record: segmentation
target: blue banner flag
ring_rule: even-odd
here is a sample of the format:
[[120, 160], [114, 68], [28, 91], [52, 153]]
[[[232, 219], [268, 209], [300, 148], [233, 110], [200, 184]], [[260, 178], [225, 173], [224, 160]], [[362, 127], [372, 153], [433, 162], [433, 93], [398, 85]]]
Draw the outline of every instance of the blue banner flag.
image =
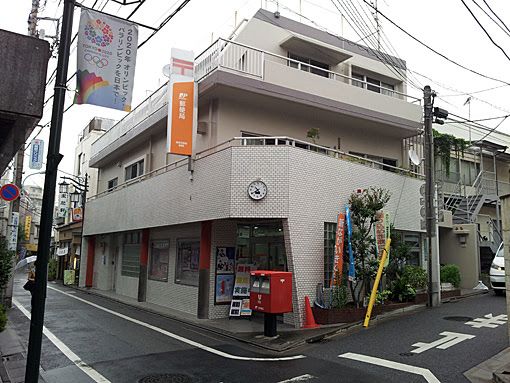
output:
[[352, 248], [352, 240], [351, 242], [352, 234], [351, 213], [348, 205], [346, 205], [346, 212], [347, 234], [348, 248], [349, 258], [348, 281], [354, 281], [355, 279], [355, 271], [354, 258]]

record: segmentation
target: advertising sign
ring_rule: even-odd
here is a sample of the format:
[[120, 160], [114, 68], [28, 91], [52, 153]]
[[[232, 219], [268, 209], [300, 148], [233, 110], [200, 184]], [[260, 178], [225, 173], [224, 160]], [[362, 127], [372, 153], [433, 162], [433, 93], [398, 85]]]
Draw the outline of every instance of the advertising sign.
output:
[[64, 270], [64, 285], [71, 285], [75, 283], [75, 270]]
[[25, 247], [27, 251], [36, 252], [37, 252], [38, 248], [38, 244], [26, 244]]
[[30, 145], [31, 149], [30, 153], [29, 166], [30, 169], [40, 169], [42, 168], [44, 152], [44, 141], [40, 139], [33, 139]]
[[233, 294], [234, 274], [225, 274], [223, 275], [216, 275], [215, 303], [229, 303], [232, 299]]
[[235, 252], [235, 248], [231, 247], [218, 247], [216, 257], [216, 274], [234, 274]]
[[74, 104], [91, 104], [124, 111], [130, 112], [134, 80], [138, 39], [138, 26], [134, 23], [90, 10], [82, 7], [78, 35], [77, 58], [77, 91]]
[[73, 216], [72, 218], [74, 222], [78, 222], [82, 221], [83, 217], [82, 208], [80, 207], [76, 207], [78, 208], [73, 208], [72, 214], [73, 212]]
[[250, 297], [250, 272], [256, 270], [255, 265], [247, 264], [238, 264], [236, 267], [235, 279], [234, 288], [234, 296], [239, 297]]
[[24, 236], [25, 240], [30, 240], [31, 226], [32, 218], [31, 216], [27, 216], [25, 217]]
[[352, 231], [351, 216], [350, 209], [348, 205], [346, 205], [346, 212], [347, 236], [348, 244], [349, 262], [348, 277], [349, 281], [354, 281], [356, 277], [355, 274], [355, 268], [353, 252], [352, 247]]
[[170, 70], [169, 94], [167, 132], [167, 150], [169, 153], [188, 156], [192, 156], [194, 142], [196, 131], [197, 109], [197, 97], [196, 86], [193, 75], [194, 69], [194, 55], [192, 51], [188, 51], [172, 48]]
[[65, 248], [57, 248], [56, 251], [56, 255], [59, 256], [64, 256], [68, 254], [68, 249], [69, 251], [68, 247], [63, 247]]

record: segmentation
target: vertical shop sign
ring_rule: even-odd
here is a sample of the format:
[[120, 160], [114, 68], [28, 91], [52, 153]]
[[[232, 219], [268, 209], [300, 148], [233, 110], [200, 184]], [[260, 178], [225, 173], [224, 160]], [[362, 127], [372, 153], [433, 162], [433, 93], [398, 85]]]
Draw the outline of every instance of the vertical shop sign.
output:
[[355, 268], [353, 252], [352, 247], [352, 231], [351, 216], [350, 209], [348, 205], [346, 205], [346, 214], [347, 234], [348, 246], [349, 260], [349, 264], [348, 277], [349, 281], [354, 281], [355, 279]]
[[25, 217], [24, 236], [25, 240], [28, 241], [30, 240], [31, 226], [32, 218], [31, 216], [27, 216]]
[[33, 140], [32, 140], [30, 145], [31, 149], [30, 153], [29, 166], [30, 169], [36, 169], [38, 170], [42, 168], [44, 152], [44, 141], [40, 139], [35, 139]]
[[179, 155], [190, 156], [193, 154], [196, 131], [197, 109], [197, 99], [196, 84], [194, 81], [194, 56], [192, 51], [188, 51], [172, 48], [171, 52], [171, 56], [169, 90], [169, 105], [167, 127], [167, 152]]

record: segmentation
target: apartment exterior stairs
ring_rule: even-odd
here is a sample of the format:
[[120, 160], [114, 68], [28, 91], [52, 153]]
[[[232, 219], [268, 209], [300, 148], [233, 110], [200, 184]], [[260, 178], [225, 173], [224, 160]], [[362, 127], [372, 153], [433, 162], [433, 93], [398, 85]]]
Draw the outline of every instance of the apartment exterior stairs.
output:
[[478, 195], [462, 197], [458, 203], [454, 206], [452, 210], [453, 216], [453, 223], [456, 224], [469, 223], [473, 223], [478, 215], [483, 205], [487, 200], [487, 196], [483, 195]]

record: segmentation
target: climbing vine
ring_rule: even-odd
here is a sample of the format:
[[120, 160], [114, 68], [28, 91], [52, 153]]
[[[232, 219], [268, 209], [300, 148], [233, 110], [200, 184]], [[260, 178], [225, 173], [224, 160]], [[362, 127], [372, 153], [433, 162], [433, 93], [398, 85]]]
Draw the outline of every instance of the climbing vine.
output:
[[450, 162], [452, 151], [455, 153], [456, 158], [464, 155], [464, 152], [468, 146], [468, 142], [462, 138], [458, 138], [450, 134], [443, 133], [433, 130], [434, 144], [434, 150], [435, 156], [439, 157], [444, 168], [447, 176], [449, 176], [450, 168]]

